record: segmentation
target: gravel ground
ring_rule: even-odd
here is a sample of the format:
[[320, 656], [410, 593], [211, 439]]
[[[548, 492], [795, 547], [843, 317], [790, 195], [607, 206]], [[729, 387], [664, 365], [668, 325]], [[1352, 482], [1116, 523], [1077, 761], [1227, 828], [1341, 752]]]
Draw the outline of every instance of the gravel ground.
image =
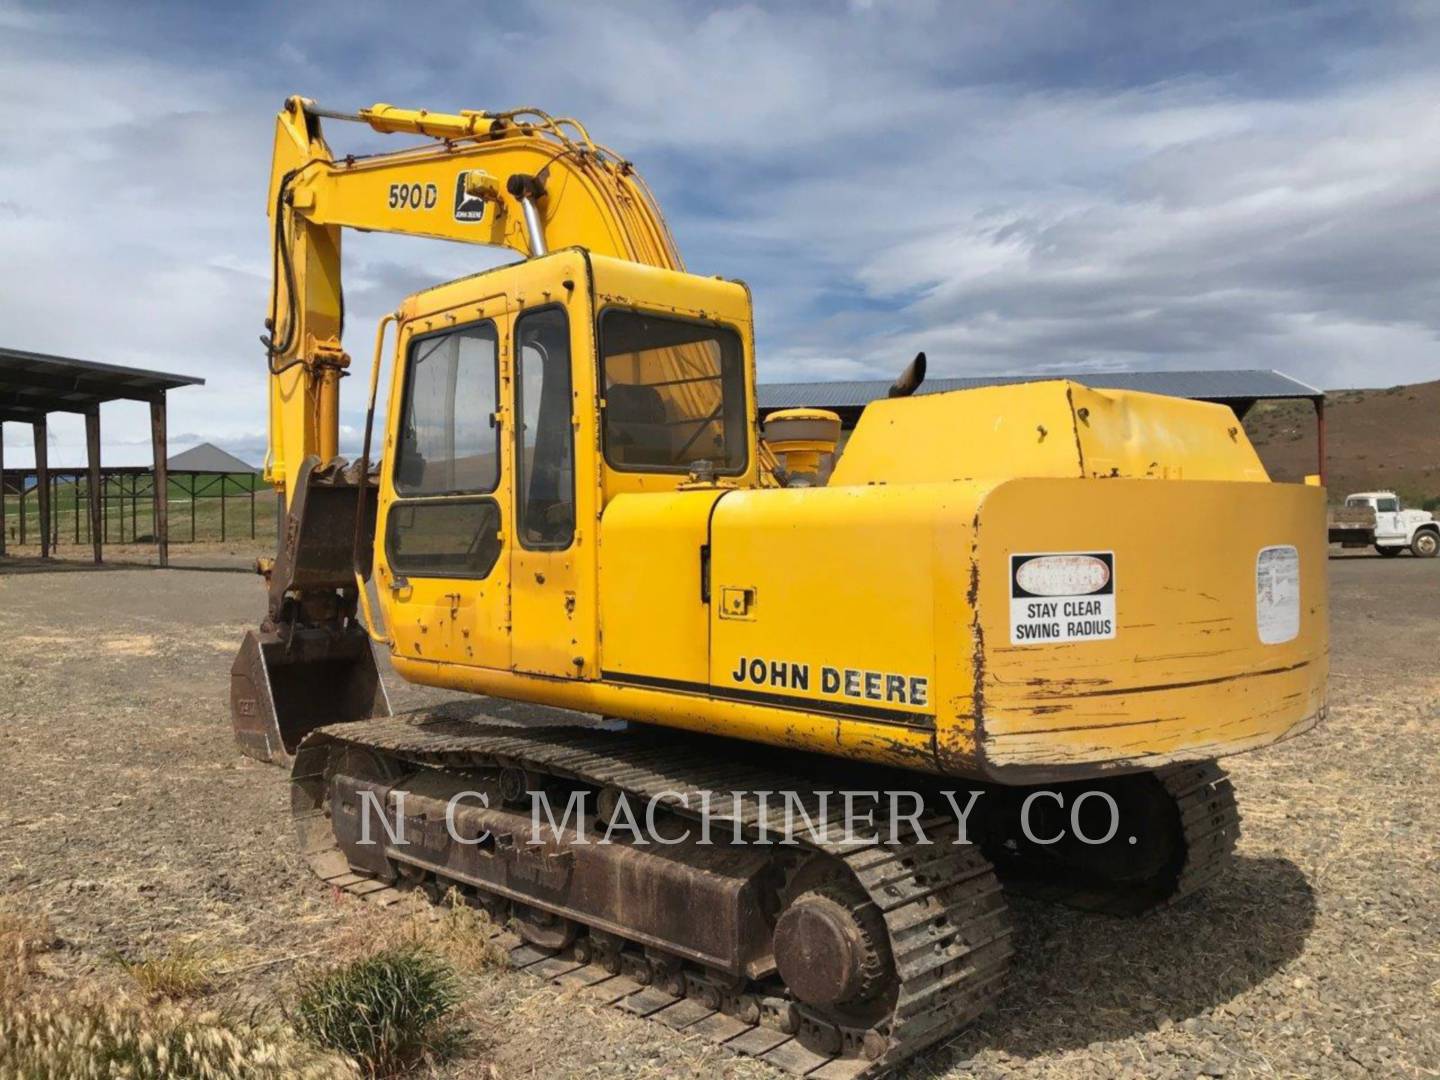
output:
[[[1432, 806], [1440, 770], [1440, 560], [1332, 559], [1333, 675], [1330, 721], [1309, 737], [1230, 761], [1246, 820], [1236, 868], [1202, 896], [1138, 920], [1120, 920], [1016, 901], [1018, 952], [1013, 980], [1000, 1006], [972, 1029], [908, 1067], [911, 1077], [1440, 1076], [1440, 878]], [[65, 946], [46, 958], [42, 977], [58, 984], [119, 979], [113, 956], [193, 941], [224, 957], [234, 985], [224, 993], [250, 1002], [282, 999], [294, 966], [324, 952], [327, 940], [358, 920], [407, 916], [369, 911], [314, 881], [292, 848], [285, 775], [244, 758], [232, 749], [225, 702], [227, 670], [240, 635], [263, 605], [242, 548], [176, 551], [174, 569], [47, 570], [0, 561], [0, 909], [49, 916]], [[470, 1056], [447, 1067], [448, 1077], [775, 1075], [640, 1020], [588, 1006], [521, 974], [473, 980], [466, 1010], [478, 1032]], [[386, 674], [397, 709], [444, 696], [405, 686]]]

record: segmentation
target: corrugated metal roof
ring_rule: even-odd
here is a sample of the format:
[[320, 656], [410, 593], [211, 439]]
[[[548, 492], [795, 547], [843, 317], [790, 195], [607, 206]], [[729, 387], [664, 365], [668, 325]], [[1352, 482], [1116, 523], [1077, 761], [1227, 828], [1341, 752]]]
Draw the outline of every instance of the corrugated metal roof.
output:
[[100, 363], [0, 347], [0, 420], [34, 421], [51, 412], [89, 412], [101, 403], [118, 399], [152, 400], [165, 391], [183, 386], [204, 384], [204, 379], [196, 377]]
[[[1284, 398], [1321, 398], [1324, 392], [1274, 370], [1242, 369], [1230, 370], [1084, 373], [1061, 373], [926, 379], [917, 394], [930, 394], [954, 390], [1061, 379], [1069, 379], [1097, 389], [1125, 389], [1206, 401], [1231, 402]], [[761, 410], [800, 407], [856, 408], [887, 396], [890, 380], [858, 381], [763, 383], [758, 386], [758, 399]]]
[[167, 468], [172, 471], [215, 473], [252, 473], [259, 470], [244, 461], [211, 443], [205, 442], [171, 457], [167, 463]]

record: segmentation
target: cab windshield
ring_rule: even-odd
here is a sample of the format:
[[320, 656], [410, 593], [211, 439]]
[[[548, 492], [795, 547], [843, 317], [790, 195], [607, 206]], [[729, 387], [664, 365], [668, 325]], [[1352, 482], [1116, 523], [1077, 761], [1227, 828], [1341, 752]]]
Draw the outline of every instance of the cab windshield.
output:
[[728, 327], [626, 309], [610, 309], [601, 315], [599, 333], [604, 404], [604, 453], [610, 466], [626, 471], [687, 472], [706, 461], [720, 474], [740, 474], [747, 466], [745, 379], [742, 342], [738, 333]]

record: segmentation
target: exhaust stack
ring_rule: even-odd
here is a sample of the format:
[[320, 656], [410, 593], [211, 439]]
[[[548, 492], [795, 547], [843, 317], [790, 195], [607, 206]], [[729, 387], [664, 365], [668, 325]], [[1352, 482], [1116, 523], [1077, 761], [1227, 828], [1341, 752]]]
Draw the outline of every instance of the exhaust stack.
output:
[[927, 361], [925, 352], [921, 351], [904, 370], [888, 390], [887, 397], [892, 398], [912, 396], [923, 383], [926, 373]]

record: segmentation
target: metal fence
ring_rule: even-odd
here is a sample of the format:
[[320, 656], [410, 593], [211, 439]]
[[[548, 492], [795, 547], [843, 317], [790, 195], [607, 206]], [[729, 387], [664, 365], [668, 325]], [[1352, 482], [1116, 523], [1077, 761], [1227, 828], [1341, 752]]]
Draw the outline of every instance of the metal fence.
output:
[[[170, 470], [168, 480], [170, 540], [186, 542], [274, 539], [277, 508], [270, 489], [256, 473], [223, 473]], [[149, 542], [156, 536], [154, 472], [144, 467], [103, 468], [100, 487], [102, 544]], [[91, 544], [91, 494], [88, 472], [83, 468], [50, 468], [49, 533], [53, 544]], [[6, 470], [4, 484], [6, 540], [22, 545], [40, 542], [40, 502], [35, 470]]]

